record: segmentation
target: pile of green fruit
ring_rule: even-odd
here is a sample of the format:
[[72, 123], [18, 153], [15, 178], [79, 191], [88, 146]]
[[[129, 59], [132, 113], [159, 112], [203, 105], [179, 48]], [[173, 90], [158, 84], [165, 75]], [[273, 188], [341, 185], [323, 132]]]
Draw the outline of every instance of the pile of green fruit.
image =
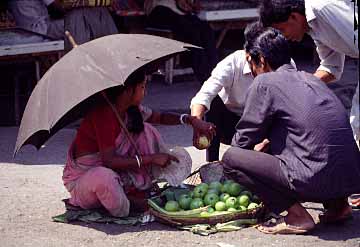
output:
[[207, 217], [222, 212], [238, 212], [253, 209], [259, 207], [259, 198], [246, 189], [241, 185], [231, 180], [227, 180], [223, 183], [219, 182], [203, 183], [199, 184], [191, 191], [180, 195], [176, 200], [173, 198], [168, 198], [164, 208], [166, 212], [191, 211], [206, 207], [208, 210], [200, 212], [200, 216]]

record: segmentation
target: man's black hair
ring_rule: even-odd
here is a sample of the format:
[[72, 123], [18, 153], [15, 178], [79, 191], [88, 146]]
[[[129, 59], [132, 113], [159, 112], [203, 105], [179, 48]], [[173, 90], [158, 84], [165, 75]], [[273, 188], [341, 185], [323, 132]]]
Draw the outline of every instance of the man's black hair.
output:
[[251, 50], [250, 49], [252, 45], [256, 39], [264, 30], [264, 28], [260, 21], [255, 21], [257, 22], [253, 22], [247, 25], [244, 32], [245, 42], [244, 47], [245, 51]]
[[[287, 21], [289, 17], [292, 12], [296, 12], [305, 16], [305, 4], [304, 0], [260, 0], [259, 8], [260, 18], [261, 23], [266, 27], [270, 26], [273, 24], [279, 23]], [[312, 0], [315, 1], [317, 0]]]
[[261, 34], [260, 34], [251, 46], [250, 50], [248, 52], [250, 55], [253, 62], [259, 66], [261, 55], [273, 70], [275, 70], [281, 66], [290, 63], [291, 58], [290, 55], [290, 51], [289, 44], [285, 37], [277, 30], [273, 28], [268, 28]]

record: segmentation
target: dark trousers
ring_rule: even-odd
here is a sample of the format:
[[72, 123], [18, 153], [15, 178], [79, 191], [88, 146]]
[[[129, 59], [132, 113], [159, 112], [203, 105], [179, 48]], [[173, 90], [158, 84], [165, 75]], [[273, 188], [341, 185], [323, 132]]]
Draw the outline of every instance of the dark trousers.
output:
[[216, 125], [216, 135], [213, 139], [209, 147], [206, 151], [206, 160], [210, 162], [219, 160], [219, 154], [220, 142], [230, 145], [232, 138], [235, 133], [235, 127], [239, 120], [240, 120], [240, 116], [239, 116], [232, 112], [227, 109], [222, 100], [219, 96], [216, 96], [211, 103], [210, 110], [206, 113], [205, 118], [207, 122], [210, 122]]
[[[118, 32], [117, 28], [110, 14], [108, 9], [105, 7], [82, 7], [78, 8], [75, 8], [66, 13], [65, 20], [65, 30], [69, 30], [78, 46], [79, 45], [94, 39], [108, 35], [117, 34]], [[72, 46], [67, 38], [65, 40], [65, 50], [68, 51], [72, 49]]]
[[268, 209], [277, 214], [278, 214], [287, 209], [299, 200], [296, 199], [296, 193], [292, 191], [286, 177], [281, 169], [281, 161], [274, 156], [261, 152], [243, 149], [236, 147], [230, 147], [225, 153], [222, 160], [224, 163], [224, 170], [225, 176], [239, 183], [260, 197], [260, 198], [265, 204]]
[[210, 27], [207, 22], [202, 21], [195, 15], [179, 15], [168, 8], [163, 6], [157, 6], [151, 13], [148, 18], [148, 26], [169, 29], [174, 33], [175, 39], [202, 47], [204, 49], [196, 49], [191, 52], [192, 62], [192, 67], [197, 78], [202, 83], [209, 78], [212, 70], [216, 65], [218, 61], [214, 31]]

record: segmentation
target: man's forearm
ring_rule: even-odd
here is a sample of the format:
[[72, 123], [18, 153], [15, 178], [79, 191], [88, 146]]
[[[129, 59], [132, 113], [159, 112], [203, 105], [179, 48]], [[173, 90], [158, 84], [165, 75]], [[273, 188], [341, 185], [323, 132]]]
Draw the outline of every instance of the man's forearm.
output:
[[204, 105], [198, 104], [194, 104], [193, 106], [192, 104], [191, 111], [191, 115], [199, 119], [202, 119], [203, 118], [205, 113], [207, 109]]

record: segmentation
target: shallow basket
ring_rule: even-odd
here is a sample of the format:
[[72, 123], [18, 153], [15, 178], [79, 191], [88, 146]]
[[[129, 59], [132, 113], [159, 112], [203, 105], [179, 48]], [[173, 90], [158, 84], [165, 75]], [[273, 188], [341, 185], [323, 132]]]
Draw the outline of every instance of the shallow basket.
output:
[[[187, 217], [179, 216], [170, 216], [158, 210], [150, 204], [149, 205], [150, 214], [154, 215], [157, 221], [173, 226], [181, 226], [199, 224], [208, 224], [213, 225], [219, 223], [223, 223], [239, 219], [261, 219], [264, 214], [264, 206], [261, 202], [258, 207], [254, 209], [246, 210], [237, 212], [233, 212], [220, 215], [215, 215], [207, 217], [203, 217], [197, 216], [192, 217], [186, 216]], [[194, 186], [202, 182], [200, 174], [200, 168], [195, 171], [185, 180], [185, 184], [192, 186]], [[207, 166], [221, 165], [220, 161], [205, 164], [205, 165], [201, 167]], [[208, 207], [204, 207], [202, 211], [207, 211]], [[155, 203], [155, 200], [152, 201]], [[151, 200], [156, 198], [152, 198]]]

